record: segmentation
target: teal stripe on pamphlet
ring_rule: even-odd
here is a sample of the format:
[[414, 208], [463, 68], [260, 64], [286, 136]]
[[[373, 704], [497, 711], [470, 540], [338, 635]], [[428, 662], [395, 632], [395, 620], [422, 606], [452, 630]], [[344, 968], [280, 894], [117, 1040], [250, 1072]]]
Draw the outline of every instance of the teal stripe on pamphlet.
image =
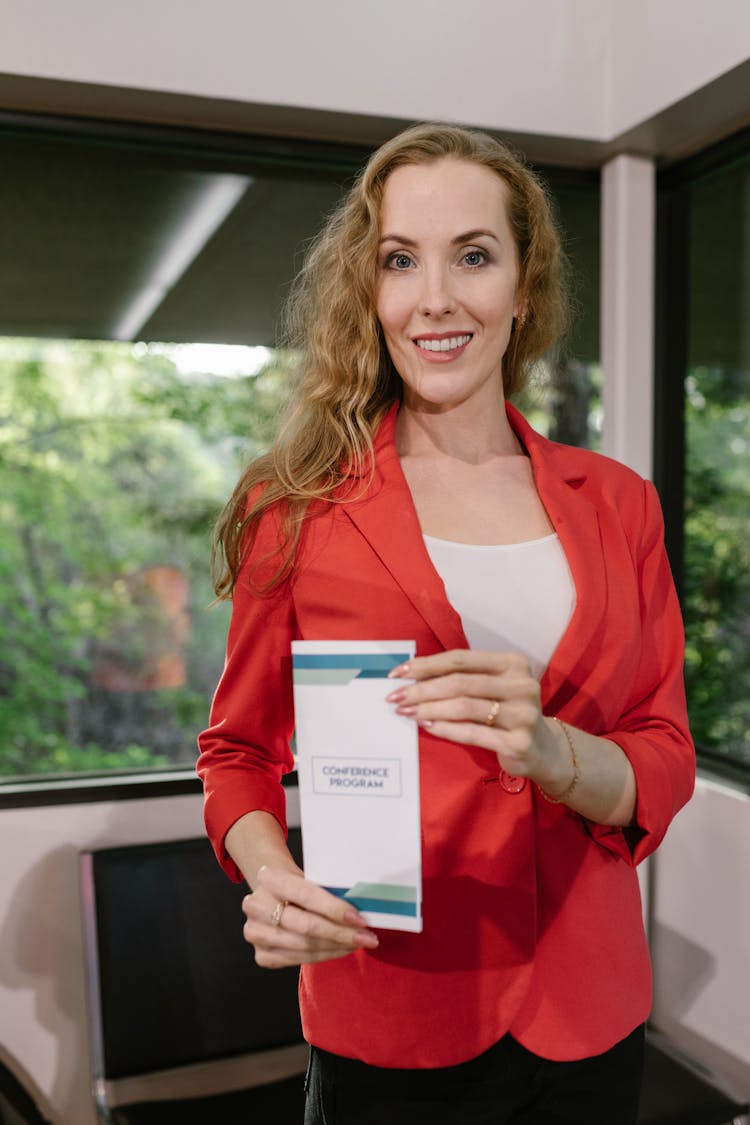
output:
[[296, 684], [338, 684], [347, 683], [356, 678], [386, 678], [390, 671], [410, 659], [410, 653], [312, 654], [293, 653], [293, 679]]
[[[335, 887], [328, 886], [324, 888], [338, 897], [343, 898], [361, 911], [416, 917], [418, 916], [415, 887], [373, 884], [356, 884], [353, 888]], [[378, 892], [374, 894], [367, 891]]]
[[352, 904], [359, 911], [416, 917], [417, 913], [416, 904], [369, 898], [354, 897], [347, 895], [345, 900]]
[[[363, 669], [359, 671], [356, 677], [360, 679], [371, 678], [387, 678], [387, 671], [391, 671], [390, 666], [386, 672], [378, 669]], [[402, 663], [404, 660], [400, 660], [393, 664], [393, 667], [396, 667], [398, 663]]]
[[387, 672], [410, 659], [410, 653], [340, 653], [317, 654], [303, 653], [293, 653], [293, 667], [298, 668], [355, 668]]

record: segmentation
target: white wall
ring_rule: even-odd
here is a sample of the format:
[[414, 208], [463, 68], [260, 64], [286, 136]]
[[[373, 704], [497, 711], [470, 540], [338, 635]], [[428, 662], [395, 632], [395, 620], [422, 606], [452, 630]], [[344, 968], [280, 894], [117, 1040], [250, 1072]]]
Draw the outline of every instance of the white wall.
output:
[[745, 1098], [750, 1098], [750, 798], [727, 785], [699, 778], [694, 798], [676, 819], [653, 862], [653, 908], [651, 934], [655, 982], [654, 1019], [659, 1028], [686, 1051], [731, 1079]]
[[521, 133], [607, 141], [666, 108], [750, 57], [750, 7], [745, 0], [613, 0], [494, 0], [464, 0], [460, 5], [444, 0], [384, 0], [369, 10], [347, 0], [274, 0], [132, 0], [126, 5], [104, 4], [96, 0], [3, 0], [0, 73], [202, 97], [399, 119], [438, 118]]
[[438, 0], [384, 0], [369, 9], [348, 0], [273, 0], [212, 0], [132, 0], [126, 5], [103, 4], [97, 0], [9, 0], [13, 16], [4, 18], [0, 49], [0, 72], [238, 100], [400, 118], [437, 118], [525, 131], [598, 138], [604, 125], [602, 96], [606, 7], [593, 0], [535, 0], [521, 4], [466, 0], [459, 4]]
[[601, 178], [601, 352], [603, 371], [603, 393], [604, 423], [602, 437], [602, 452], [628, 465], [648, 479], [652, 476], [654, 345], [654, 285], [656, 177], [654, 161], [621, 153], [603, 166]]
[[750, 4], [745, 0], [630, 0], [610, 0], [608, 38], [610, 54], [607, 66], [609, 81], [608, 134], [614, 138], [691, 94], [747, 60], [750, 55]]

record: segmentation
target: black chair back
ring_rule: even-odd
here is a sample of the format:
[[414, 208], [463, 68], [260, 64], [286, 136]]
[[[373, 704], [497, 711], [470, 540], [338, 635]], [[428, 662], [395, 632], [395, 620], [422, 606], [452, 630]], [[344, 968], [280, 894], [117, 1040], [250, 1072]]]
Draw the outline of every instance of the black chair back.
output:
[[[243, 1057], [259, 1064], [247, 1085], [262, 1085], [267, 1070], [269, 1083], [300, 1069], [302, 1037], [297, 997], [298, 970], [269, 971], [259, 968], [242, 935], [241, 901], [248, 887], [231, 883], [219, 868], [207, 839], [199, 838], [98, 850], [81, 855], [82, 894], [89, 991], [93, 1083], [101, 1121], [120, 1120], [110, 1112], [121, 1099], [110, 1093], [117, 1083], [135, 1097], [134, 1078], [164, 1073], [181, 1075], [189, 1067], [202, 1075], [209, 1064]], [[299, 829], [290, 829], [290, 848], [301, 863]], [[285, 1060], [274, 1072], [275, 1055]]]
[[43, 1116], [35, 1101], [18, 1076], [4, 1061], [0, 1060], [0, 1125], [49, 1125], [48, 1119]]

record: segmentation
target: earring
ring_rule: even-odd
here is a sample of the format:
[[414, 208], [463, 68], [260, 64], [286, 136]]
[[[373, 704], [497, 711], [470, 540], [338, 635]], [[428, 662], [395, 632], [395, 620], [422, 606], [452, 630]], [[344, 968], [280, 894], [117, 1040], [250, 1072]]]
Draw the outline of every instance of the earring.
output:
[[516, 318], [516, 324], [517, 330], [521, 330], [525, 327], [527, 316], [525, 311], [521, 311]]

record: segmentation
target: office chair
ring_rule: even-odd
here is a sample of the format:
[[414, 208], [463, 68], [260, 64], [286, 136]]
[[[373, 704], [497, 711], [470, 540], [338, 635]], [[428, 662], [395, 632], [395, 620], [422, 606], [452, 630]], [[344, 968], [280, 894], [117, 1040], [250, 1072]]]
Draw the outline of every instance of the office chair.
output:
[[[101, 1125], [193, 1125], [250, 1125], [273, 1120], [275, 1125], [299, 1125], [304, 1112], [303, 1075], [307, 1059], [297, 1004], [297, 969], [271, 971], [259, 969], [242, 935], [241, 901], [248, 888], [231, 883], [220, 870], [207, 841], [203, 838], [98, 850], [81, 854], [80, 863], [94, 1100]], [[299, 829], [291, 829], [291, 851], [301, 862]]]

